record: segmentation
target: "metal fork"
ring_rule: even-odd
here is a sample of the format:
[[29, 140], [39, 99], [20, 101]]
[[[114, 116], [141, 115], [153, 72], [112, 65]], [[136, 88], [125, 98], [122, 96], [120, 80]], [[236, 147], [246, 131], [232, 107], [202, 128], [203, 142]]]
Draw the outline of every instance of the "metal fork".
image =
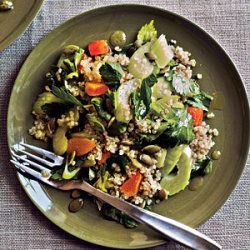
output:
[[[215, 250], [222, 249], [220, 245], [211, 239], [197, 231], [181, 223], [174, 220], [141, 208], [116, 197], [114, 197], [95, 188], [86, 182], [81, 180], [59, 181], [54, 181], [49, 179], [51, 171], [51, 168], [63, 164], [64, 158], [46, 150], [22, 142], [12, 148], [11, 153], [12, 157], [11, 161], [19, 171], [27, 174], [41, 182], [60, 190], [67, 190], [80, 189], [96, 197], [118, 209], [139, 222], [147, 225], [152, 229], [163, 235], [167, 239], [177, 242], [192, 249], [207, 250]], [[27, 151], [27, 149], [31, 150], [40, 155], [40, 156], [35, 155]]]

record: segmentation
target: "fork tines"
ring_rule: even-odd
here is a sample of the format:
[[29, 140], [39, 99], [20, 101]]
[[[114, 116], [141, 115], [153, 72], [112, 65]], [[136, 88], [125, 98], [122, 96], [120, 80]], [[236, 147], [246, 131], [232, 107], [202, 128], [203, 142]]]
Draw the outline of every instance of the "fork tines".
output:
[[[14, 146], [11, 150], [12, 159], [11, 162], [19, 169], [30, 174], [31, 175], [37, 175], [34, 177], [38, 178], [38, 173], [41, 177], [41, 172], [43, 175], [43, 177], [49, 176], [52, 168], [56, 166], [59, 166], [63, 164], [64, 158], [60, 156], [58, 156], [51, 152], [35, 146], [27, 144], [23, 142], [20, 142], [20, 143]], [[40, 173], [30, 168], [30, 166], [34, 167], [36, 169], [41, 171]], [[35, 153], [28, 152], [27, 149], [34, 152]]]

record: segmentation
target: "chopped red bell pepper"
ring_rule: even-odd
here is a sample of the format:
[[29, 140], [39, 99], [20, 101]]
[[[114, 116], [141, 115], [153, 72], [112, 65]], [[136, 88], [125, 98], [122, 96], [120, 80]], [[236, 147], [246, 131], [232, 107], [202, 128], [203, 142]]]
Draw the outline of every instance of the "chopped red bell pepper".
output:
[[81, 156], [86, 154], [90, 152], [96, 145], [97, 144], [93, 141], [89, 139], [81, 137], [72, 137], [72, 138], [68, 140], [68, 145], [67, 152], [68, 154], [72, 154], [75, 150], [76, 156]]
[[136, 174], [131, 177], [127, 180], [125, 181], [121, 187], [121, 192], [125, 195], [129, 197], [134, 196], [138, 193], [140, 184], [142, 180], [142, 174], [138, 171], [137, 170]]
[[203, 109], [198, 108], [194, 107], [188, 107], [187, 109], [188, 113], [192, 116], [193, 120], [193, 124], [194, 126], [198, 126], [201, 125], [201, 124], [203, 120]]
[[85, 92], [90, 96], [99, 96], [104, 94], [109, 90], [108, 86], [103, 83], [87, 82], [86, 81], [85, 88]]
[[104, 164], [107, 160], [107, 159], [111, 157], [112, 153], [111, 155], [111, 152], [107, 151], [108, 152], [104, 152], [103, 151], [101, 160], [98, 161], [98, 165], [100, 165]]
[[108, 46], [107, 41], [103, 40], [97, 40], [92, 42], [88, 45], [88, 49], [91, 56], [103, 55], [108, 53], [110, 51], [110, 47]]

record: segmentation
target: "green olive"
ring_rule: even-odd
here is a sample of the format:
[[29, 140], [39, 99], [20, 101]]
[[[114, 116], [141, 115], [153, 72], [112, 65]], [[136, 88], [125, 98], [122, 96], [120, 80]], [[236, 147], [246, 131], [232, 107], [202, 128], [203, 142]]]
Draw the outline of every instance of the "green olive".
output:
[[67, 150], [68, 145], [68, 141], [65, 135], [67, 130], [67, 127], [58, 127], [53, 137], [53, 150], [55, 154], [60, 155], [64, 154]]
[[212, 159], [217, 160], [220, 158], [221, 154], [221, 152], [217, 150], [215, 152], [214, 150], [211, 156], [212, 156]]
[[203, 185], [204, 181], [204, 178], [200, 176], [198, 177], [196, 177], [192, 179], [189, 185], [189, 190], [194, 191], [196, 190]]
[[111, 35], [110, 40], [111, 44], [114, 46], [121, 46], [125, 45], [126, 41], [126, 34], [122, 31], [118, 30], [116, 31]]

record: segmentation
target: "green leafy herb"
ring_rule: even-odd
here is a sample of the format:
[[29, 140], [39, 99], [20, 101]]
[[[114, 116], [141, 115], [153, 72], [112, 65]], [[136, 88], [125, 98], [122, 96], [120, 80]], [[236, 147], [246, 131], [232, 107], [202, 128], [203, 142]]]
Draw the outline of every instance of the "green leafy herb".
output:
[[115, 120], [109, 128], [108, 131], [109, 135], [114, 136], [118, 136], [126, 132], [127, 130], [127, 124], [125, 123], [120, 122], [116, 121]]
[[120, 83], [120, 81], [123, 75], [123, 70], [119, 63], [109, 62], [111, 63], [106, 63], [103, 65], [101, 67], [99, 71], [106, 84], [116, 84]]
[[134, 114], [137, 119], [139, 119], [139, 118], [144, 116], [146, 113], [146, 107], [143, 101], [140, 100], [140, 94], [139, 90], [137, 90], [133, 92], [132, 93], [131, 97], [134, 108]]
[[128, 216], [124, 214], [115, 208], [110, 206], [111, 205], [105, 204], [102, 207], [101, 211], [104, 217], [104, 218], [109, 219], [116, 221], [121, 224], [125, 226], [127, 228], [134, 228], [138, 226], [140, 224]]
[[186, 102], [188, 104], [194, 107], [200, 108], [206, 111], [208, 111], [209, 108], [212, 100], [213, 100], [213, 97], [206, 93], [202, 91], [200, 94], [189, 98], [188, 99]]
[[141, 148], [143, 144], [145, 144], [149, 142], [152, 142], [158, 139], [164, 132], [169, 126], [169, 123], [167, 122], [161, 122], [161, 123], [158, 129], [156, 134], [140, 134], [138, 135], [138, 139], [136, 140], [136, 144], [135, 146], [139, 149]]
[[106, 130], [105, 127], [102, 122], [96, 115], [92, 114], [87, 114], [86, 117], [88, 121], [94, 130], [104, 132]]
[[182, 95], [187, 95], [190, 91], [191, 86], [192, 82], [187, 78], [183, 76], [178, 72], [175, 72], [173, 75], [172, 84], [176, 92]]
[[153, 74], [151, 75], [142, 81], [142, 84], [140, 90], [141, 91], [137, 90], [133, 92], [132, 91], [131, 97], [134, 108], [134, 112], [135, 116], [137, 119], [142, 118], [144, 118], [149, 110], [151, 102], [152, 89], [151, 88], [157, 81], [157, 79], [155, 75]]
[[54, 65], [52, 65], [50, 69], [50, 70], [49, 74], [46, 75], [46, 79], [47, 79], [49, 85], [54, 86], [54, 85], [58, 86], [62, 85], [62, 84], [66, 78], [67, 77], [67, 73], [65, 69], [61, 69], [60, 78], [57, 77], [56, 74], [58, 71], [59, 67], [58, 67]]
[[130, 160], [127, 155], [122, 155], [112, 154], [110, 158], [107, 159], [107, 166], [111, 166], [113, 164], [111, 163], [116, 163], [120, 166], [121, 170], [121, 173], [124, 174], [126, 173], [126, 168], [125, 170], [126, 165], [128, 165], [130, 161]]
[[190, 84], [189, 93], [188, 92], [187, 97], [191, 97], [201, 94], [200, 87], [198, 83], [194, 80], [192, 80], [194, 79], [190, 80]]
[[138, 90], [133, 92], [132, 91], [131, 98], [134, 108], [134, 114], [137, 119], [140, 117], [139, 111], [140, 99], [139, 95], [139, 91]]
[[93, 103], [99, 116], [105, 120], [108, 121], [111, 119], [111, 115], [106, 111], [104, 110], [103, 105], [103, 99], [99, 97], [95, 97], [91, 99], [91, 103]]
[[105, 163], [101, 165], [100, 175], [103, 179], [106, 173], [107, 176], [106, 169], [107, 171], [107, 163]]
[[137, 40], [142, 44], [146, 42], [150, 41], [156, 38], [157, 38], [157, 32], [154, 26], [154, 20], [152, 20], [147, 24], [146, 24], [143, 26], [142, 26], [137, 35]]
[[82, 106], [82, 103], [75, 97], [71, 94], [54, 85], [52, 87], [52, 93], [59, 98], [64, 101], [65, 104], [75, 105], [80, 106]]
[[171, 126], [165, 131], [161, 137], [163, 141], [164, 141], [169, 144], [168, 145], [172, 146], [189, 143], [194, 139], [193, 126], [193, 121], [187, 111], [188, 110], [183, 110], [179, 109], [176, 113], [176, 119], [178, 122]]
[[54, 171], [51, 176], [50, 178], [53, 180], [60, 180], [58, 181], [63, 180], [62, 176], [64, 169], [65, 168], [61, 168], [59, 169]]
[[70, 105], [62, 103], [52, 102], [54, 103], [47, 103], [45, 104], [41, 107], [44, 112], [50, 117], [59, 117], [63, 114], [66, 112], [64, 111], [66, 111], [72, 107], [72, 105]]
[[179, 121], [179, 117], [177, 115], [178, 110], [184, 109], [184, 105], [183, 104], [180, 100], [180, 97], [176, 95], [170, 95], [172, 96], [167, 96], [152, 103], [151, 103], [150, 107], [151, 111], [162, 119], [166, 121], [169, 125], [172, 125]]
[[94, 188], [95, 187], [103, 191], [104, 192], [108, 192], [108, 189], [111, 187], [110, 182], [108, 179], [109, 177], [109, 172], [104, 170], [106, 169], [105, 164], [102, 165], [103, 172], [101, 169], [101, 175], [98, 179], [94, 184]]
[[171, 59], [167, 65], [168, 66], [173, 67], [178, 65], [178, 63], [173, 59]]
[[212, 159], [211, 161], [210, 157], [206, 156], [206, 158], [205, 159], [201, 161], [197, 161], [193, 164], [191, 174], [191, 178], [193, 178], [199, 176], [203, 176], [210, 173], [212, 169]]
[[142, 83], [140, 93], [140, 102], [143, 101], [144, 106], [145, 104], [146, 111], [144, 115], [141, 117], [145, 116], [145, 115], [149, 110], [151, 102], [151, 98], [152, 92], [151, 88], [157, 81], [157, 79], [155, 75], [153, 74], [151, 75], [142, 81]]
[[200, 94], [200, 88], [198, 84], [193, 79], [189, 79], [185, 77], [181, 74], [179, 72], [175, 72], [172, 77], [172, 84], [176, 92], [182, 95], [184, 95], [188, 97], [192, 97], [196, 95]]
[[174, 75], [176, 71], [174, 70], [169, 70], [166, 74], [165, 72], [165, 76], [164, 74], [166, 81], [171, 82], [172, 82], [173, 78], [173, 74]]
[[74, 63], [72, 62], [67, 58], [68, 59], [64, 59], [63, 62], [65, 68], [68, 73], [70, 73], [76, 71], [76, 68]]
[[80, 63], [82, 56], [84, 52], [85, 51], [81, 48], [79, 48], [75, 53], [74, 58], [74, 63], [76, 72], [77, 70], [78, 64]]
[[117, 107], [117, 101], [118, 103], [117, 98], [117, 91], [115, 90], [111, 91], [110, 89], [105, 95], [109, 98], [115, 110]]

